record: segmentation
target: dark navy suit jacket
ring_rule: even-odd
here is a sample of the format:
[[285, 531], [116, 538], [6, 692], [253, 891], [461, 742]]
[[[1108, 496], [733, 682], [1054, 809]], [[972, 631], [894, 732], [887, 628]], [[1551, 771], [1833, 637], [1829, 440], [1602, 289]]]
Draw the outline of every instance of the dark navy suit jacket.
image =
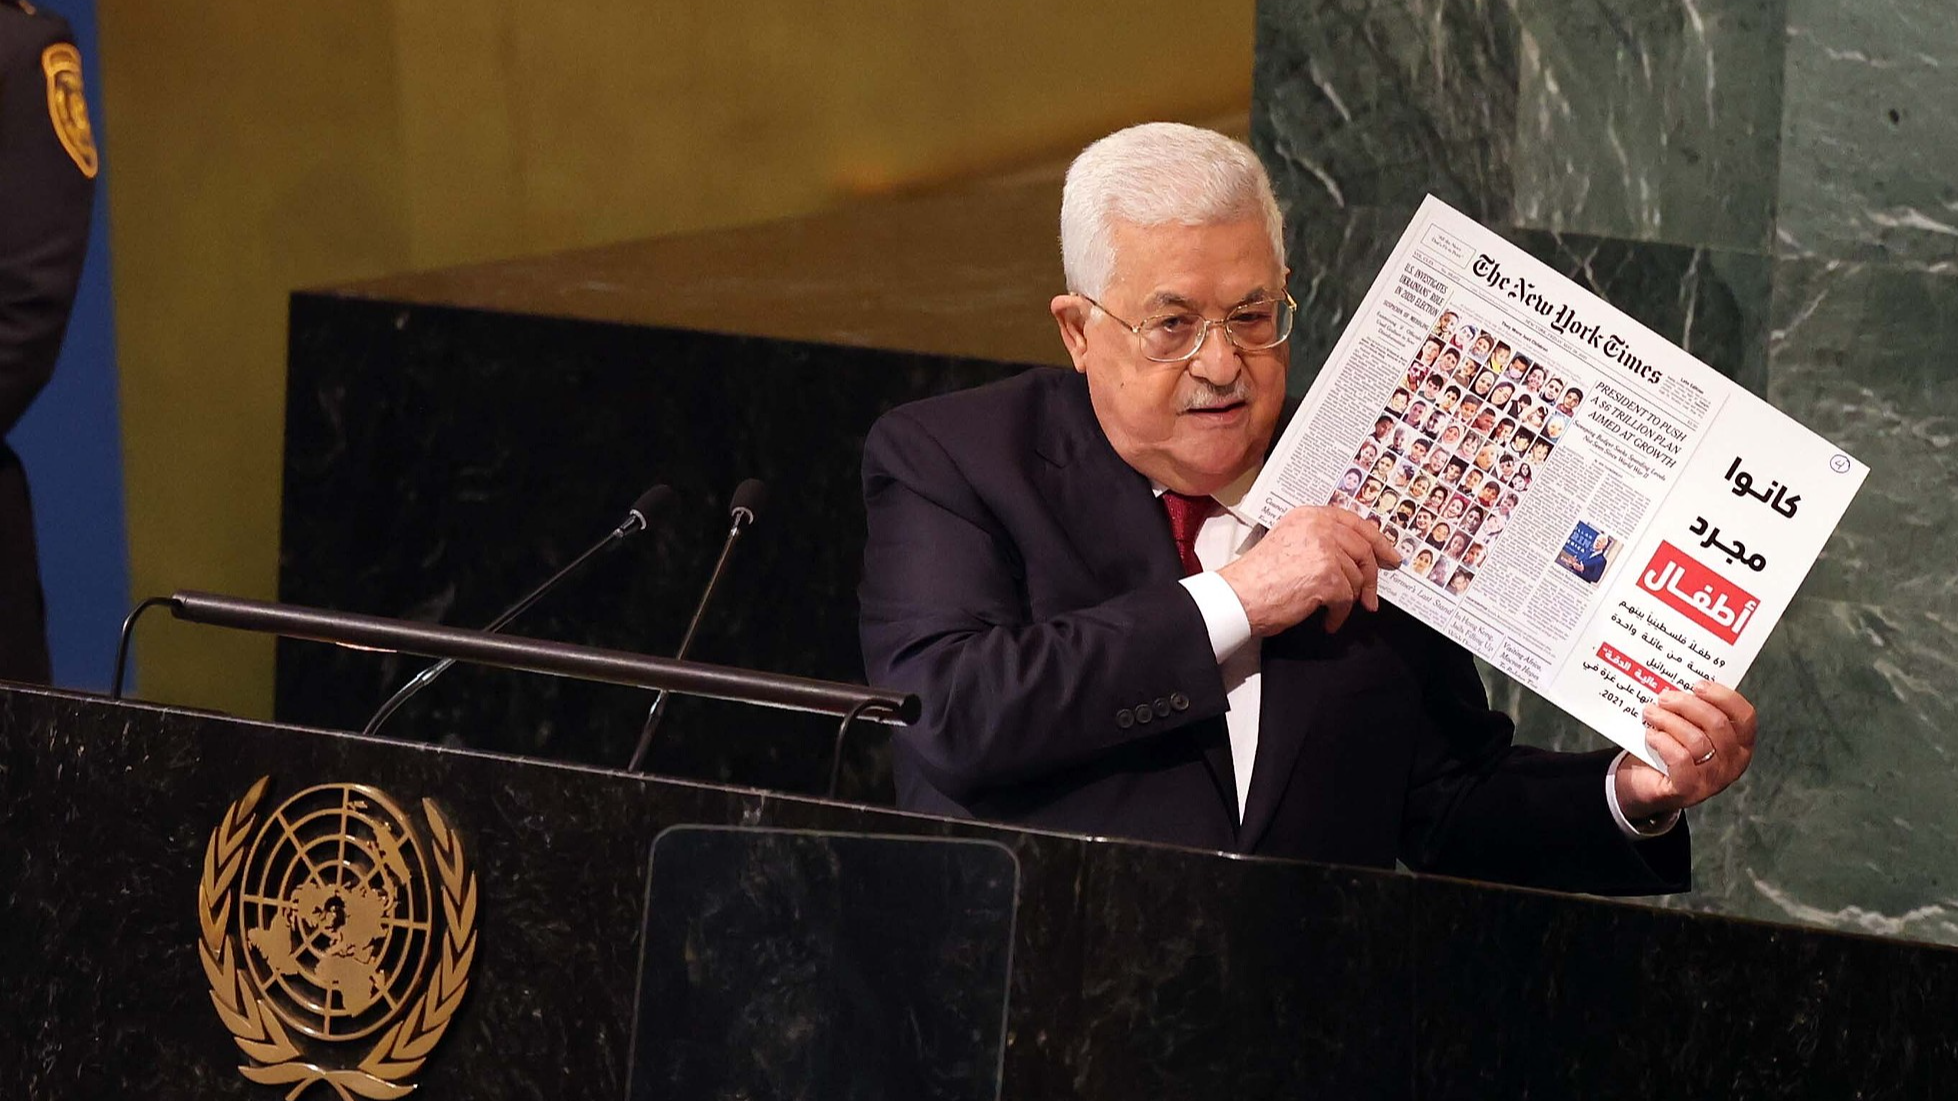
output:
[[1259, 749], [1240, 826], [1226, 725], [1226, 691], [1199, 611], [1186, 591], [1165, 516], [1145, 477], [1121, 461], [1098, 426], [1082, 375], [1045, 367], [993, 385], [906, 405], [879, 419], [866, 442], [863, 475], [869, 530], [861, 594], [863, 643], [870, 682], [917, 692], [925, 705], [920, 722], [898, 730], [892, 745], [900, 806], [916, 811], [1231, 851], [1443, 873], [1602, 894], [1685, 890], [1690, 856], [1684, 824], [1659, 840], [1631, 843], [1605, 807], [1604, 778], [1613, 753], [1561, 754], [1514, 746], [1509, 718], [1493, 710], [1466, 652], [1398, 610], [1357, 611], [1338, 633], [1326, 634], [1319, 616], [1263, 642]]

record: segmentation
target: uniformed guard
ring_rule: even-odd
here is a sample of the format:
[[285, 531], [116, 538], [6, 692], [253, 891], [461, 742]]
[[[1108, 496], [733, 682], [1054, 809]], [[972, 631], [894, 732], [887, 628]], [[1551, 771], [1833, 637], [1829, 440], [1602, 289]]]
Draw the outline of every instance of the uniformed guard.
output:
[[80, 54], [65, 19], [22, 0], [0, 0], [0, 679], [47, 683], [50, 679], [43, 596], [39, 579], [27, 480], [19, 458], [3, 441], [51, 376], [70, 315], [85, 254], [98, 157], [84, 99]]

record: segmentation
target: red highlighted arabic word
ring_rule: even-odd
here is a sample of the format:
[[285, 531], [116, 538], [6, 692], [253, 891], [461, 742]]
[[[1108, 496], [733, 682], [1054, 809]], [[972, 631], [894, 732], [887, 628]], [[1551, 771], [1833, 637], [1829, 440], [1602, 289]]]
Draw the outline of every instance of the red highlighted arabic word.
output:
[[1600, 646], [1597, 655], [1606, 665], [1631, 679], [1640, 686], [1653, 693], [1678, 690], [1675, 685], [1659, 677], [1650, 670], [1640, 665], [1628, 656], [1607, 643]]
[[1734, 644], [1759, 604], [1755, 597], [1669, 543], [1663, 541], [1639, 580], [1640, 586], [1726, 643]]

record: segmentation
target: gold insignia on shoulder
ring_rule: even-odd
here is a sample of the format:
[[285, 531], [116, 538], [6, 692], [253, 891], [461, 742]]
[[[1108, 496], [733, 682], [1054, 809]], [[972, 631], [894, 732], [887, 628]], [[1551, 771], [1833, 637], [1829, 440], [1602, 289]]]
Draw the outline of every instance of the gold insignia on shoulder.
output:
[[54, 129], [61, 143], [82, 173], [91, 180], [96, 177], [99, 166], [98, 153], [93, 138], [84, 95], [80, 52], [72, 43], [57, 43], [46, 48], [42, 55], [42, 67], [45, 74], [49, 109]]
[[[408, 1081], [443, 1037], [466, 991], [476, 946], [477, 885], [456, 832], [432, 801], [422, 800], [420, 820], [403, 812], [383, 791], [362, 784], [324, 784], [300, 791], [258, 820], [271, 777], [262, 777], [232, 805], [210, 836], [199, 886], [200, 956], [218, 1015], [249, 1062], [238, 1068], [252, 1082], [291, 1087], [290, 1098], [321, 1082], [341, 1098], [395, 1099], [415, 1089]], [[431, 890], [430, 855], [440, 898]], [[350, 1057], [333, 1056], [360, 1040]]]

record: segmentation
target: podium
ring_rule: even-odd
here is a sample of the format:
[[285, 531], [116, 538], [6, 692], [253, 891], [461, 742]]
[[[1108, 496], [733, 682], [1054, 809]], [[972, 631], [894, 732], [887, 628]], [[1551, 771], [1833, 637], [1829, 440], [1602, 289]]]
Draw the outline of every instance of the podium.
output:
[[925, 817], [879, 808], [385, 740], [62, 693], [0, 688], [0, 999], [12, 1023], [0, 1035], [0, 1076], [10, 1095], [37, 1099], [405, 1096], [472, 1098], [1690, 1098], [1935, 1097], [1958, 1081], [1958, 951], [1406, 874], [1270, 860]]

